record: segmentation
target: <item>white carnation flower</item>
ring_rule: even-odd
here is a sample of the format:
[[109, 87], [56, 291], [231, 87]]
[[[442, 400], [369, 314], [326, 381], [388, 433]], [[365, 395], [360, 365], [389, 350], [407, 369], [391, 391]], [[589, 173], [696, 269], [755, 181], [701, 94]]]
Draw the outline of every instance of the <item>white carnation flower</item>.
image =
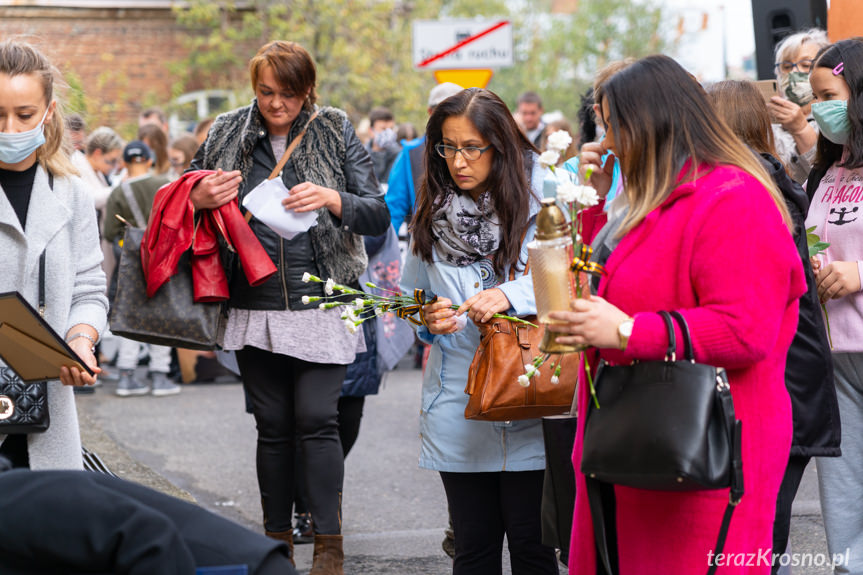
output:
[[535, 366], [531, 363], [523, 365], [526, 372], [530, 377], [532, 374], [531, 372], [535, 371]]
[[554, 374], [551, 378], [550, 383], [555, 385], [559, 384], [559, 377], [555, 375]]
[[322, 310], [326, 310], [327, 309], [326, 305], [328, 304], [324, 303], [320, 303], [318, 307]]
[[356, 309], [359, 310], [365, 307], [365, 301], [361, 298], [356, 298], [354, 304]]
[[335, 281], [331, 278], [326, 281], [325, 287], [324, 285], [325, 293], [328, 295], [332, 295], [334, 291], [333, 289], [335, 285]]
[[529, 379], [527, 375], [522, 375], [518, 377], [518, 383], [523, 387], [529, 387], [530, 383]]
[[556, 166], [560, 158], [559, 152], [552, 150], [547, 150], [541, 154], [539, 160], [542, 167], [546, 168]]
[[384, 313], [383, 309], [378, 307], [375, 307], [374, 310], [376, 316], [382, 316]]
[[357, 327], [353, 320], [347, 319], [344, 321], [346, 327], [351, 334], [355, 334], [357, 331]]
[[569, 133], [562, 130], [558, 130], [547, 137], [547, 145], [548, 149], [563, 152], [569, 147], [573, 140]]
[[310, 299], [308, 295], [303, 295], [301, 299], [303, 304], [306, 305], [307, 305], [310, 303]]
[[595, 189], [590, 186], [577, 186], [576, 201], [583, 206], [588, 207], [597, 205], [599, 201], [599, 197]]
[[579, 186], [571, 181], [567, 180], [560, 183], [557, 188], [557, 201], [564, 204], [569, 204], [576, 201]]
[[311, 274], [307, 272], [305, 272], [302, 277], [302, 282], [307, 283], [311, 281]]

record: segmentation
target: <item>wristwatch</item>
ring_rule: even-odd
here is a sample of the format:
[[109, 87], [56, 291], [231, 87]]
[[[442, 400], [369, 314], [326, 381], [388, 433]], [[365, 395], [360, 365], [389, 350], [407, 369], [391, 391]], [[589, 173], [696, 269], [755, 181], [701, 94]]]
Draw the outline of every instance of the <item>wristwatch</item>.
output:
[[619, 344], [619, 348], [623, 351], [625, 351], [632, 333], [634, 323], [634, 319], [630, 317], [619, 324], [617, 329], [620, 343]]

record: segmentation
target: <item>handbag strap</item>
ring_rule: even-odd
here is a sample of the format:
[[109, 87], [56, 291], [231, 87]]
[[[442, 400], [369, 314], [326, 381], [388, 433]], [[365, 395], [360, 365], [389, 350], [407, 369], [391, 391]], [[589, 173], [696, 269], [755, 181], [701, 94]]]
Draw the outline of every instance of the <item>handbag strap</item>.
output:
[[[275, 179], [281, 172], [286, 164], [292, 153], [299, 144], [307, 131], [310, 125], [318, 115], [318, 109], [312, 115], [302, 130], [291, 142], [283, 154], [281, 158], [267, 179], [270, 180]], [[253, 216], [250, 211], [246, 211], [244, 218], [248, 224]]]
[[123, 181], [121, 184], [121, 189], [132, 213], [133, 217], [136, 221], [136, 226], [138, 227], [145, 228], [147, 223], [140, 206], [135, 197], [128, 181]]
[[[47, 246], [40, 255], [39, 262], [38, 298], [38, 312], [40, 317], [44, 318], [46, 309], [46, 290], [45, 286], [46, 266], [46, 258]], [[48, 179], [49, 187], [53, 192], [54, 177], [52, 172], [48, 171], [47, 173]]]
[[[713, 552], [713, 557], [720, 557], [724, 547], [734, 510], [739, 503], [744, 492], [742, 461], [742, 422], [734, 418], [733, 402], [725, 369], [718, 368], [717, 373], [717, 396], [723, 422], [735, 421], [727, 431], [731, 445], [731, 471], [729, 501], [726, 507]], [[597, 557], [597, 563], [607, 575], [614, 575], [618, 574], [616, 531], [614, 511], [614, 486], [585, 476], [587, 496], [593, 524]], [[695, 362], [689, 326], [681, 313], [676, 311], [669, 312], [659, 311], [669, 333], [669, 347], [667, 356], [673, 359], [676, 352], [674, 327], [672, 317], [679, 323], [683, 334], [686, 360]], [[714, 575], [718, 567], [718, 563], [712, 562], [708, 566], [707, 575]]]
[[283, 169], [295, 148], [296, 148], [304, 136], [310, 125], [318, 115], [318, 111], [316, 110], [300, 133], [294, 138], [284, 153], [282, 157], [267, 179], [275, 179]]
[[46, 255], [47, 247], [41, 254], [39, 260], [39, 275], [38, 298], [38, 310], [40, 317], [44, 318], [46, 309], [45, 279], [46, 261]]
[[674, 310], [669, 313], [677, 322], [681, 328], [684, 346], [684, 356], [686, 360], [695, 363], [694, 353], [694, 349], [692, 341], [691, 334], [688, 324], [683, 315], [678, 311]]
[[673, 362], [676, 361], [676, 335], [671, 315], [666, 311], [660, 311], [659, 314], [665, 324], [668, 335], [669, 345], [666, 352], [665, 360]]

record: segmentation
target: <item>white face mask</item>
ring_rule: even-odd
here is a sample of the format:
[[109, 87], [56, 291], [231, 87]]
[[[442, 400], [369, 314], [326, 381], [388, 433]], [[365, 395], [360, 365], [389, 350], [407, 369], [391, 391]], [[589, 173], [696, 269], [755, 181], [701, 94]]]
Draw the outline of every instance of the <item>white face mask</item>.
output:
[[28, 131], [16, 133], [10, 133], [0, 132], [0, 162], [8, 164], [16, 164], [24, 160], [45, 143], [44, 130], [44, 123], [47, 113], [50, 108], [50, 105], [46, 110], [38, 126]]

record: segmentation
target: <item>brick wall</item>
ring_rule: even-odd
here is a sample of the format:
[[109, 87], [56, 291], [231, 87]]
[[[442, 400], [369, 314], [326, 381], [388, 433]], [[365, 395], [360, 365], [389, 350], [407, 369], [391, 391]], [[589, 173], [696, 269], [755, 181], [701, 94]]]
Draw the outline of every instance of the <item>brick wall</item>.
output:
[[183, 39], [192, 33], [176, 25], [174, 14], [168, 9], [134, 9], [112, 8], [106, 9], [47, 7], [0, 6], [0, 39], [20, 37], [37, 45], [64, 74], [73, 89], [66, 99], [81, 105], [82, 99], [75, 96], [77, 86], [82, 89], [84, 110], [90, 126], [107, 125], [122, 130], [127, 137], [136, 128], [138, 113], [144, 108], [155, 105], [165, 107], [172, 100], [172, 86], [179, 81], [185, 81], [184, 90], [189, 91], [208, 88], [205, 82], [183, 72], [182, 78], [172, 75], [169, 65], [181, 60], [188, 54]]

